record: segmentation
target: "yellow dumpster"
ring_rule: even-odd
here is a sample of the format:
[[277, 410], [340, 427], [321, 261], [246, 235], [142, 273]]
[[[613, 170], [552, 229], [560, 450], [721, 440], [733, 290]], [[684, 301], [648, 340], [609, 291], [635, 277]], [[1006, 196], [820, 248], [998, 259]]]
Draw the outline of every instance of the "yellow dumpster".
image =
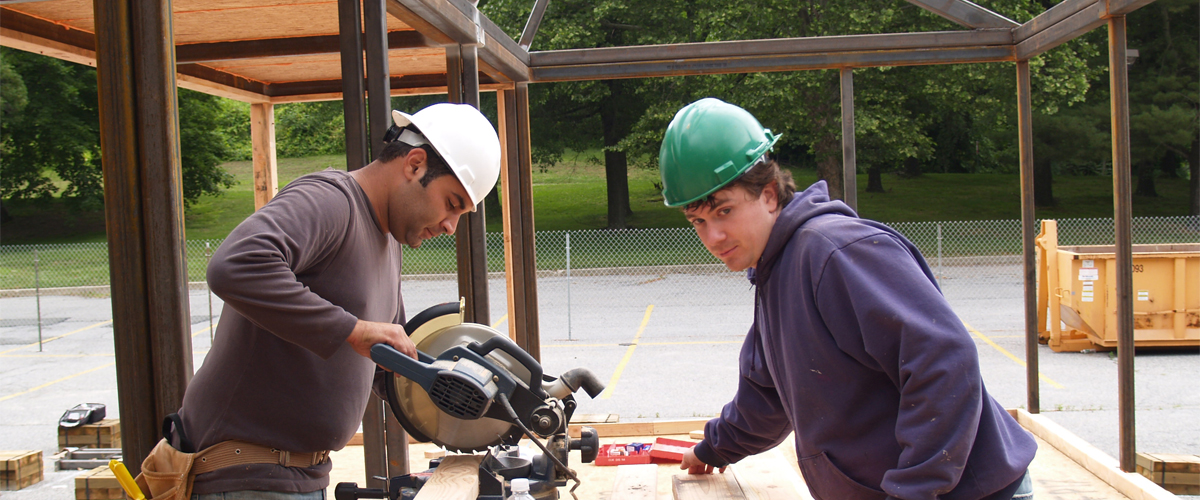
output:
[[[1115, 245], [1077, 246], [1058, 246], [1056, 220], [1042, 221], [1040, 233], [1036, 239], [1038, 266], [1038, 310], [1039, 340], [1057, 352], [1090, 349], [1113, 349], [1117, 347]], [[1200, 244], [1164, 244], [1160, 245], [1133, 245], [1132, 268], [1134, 331], [1134, 342], [1136, 347], [1157, 347], [1200, 346]]]

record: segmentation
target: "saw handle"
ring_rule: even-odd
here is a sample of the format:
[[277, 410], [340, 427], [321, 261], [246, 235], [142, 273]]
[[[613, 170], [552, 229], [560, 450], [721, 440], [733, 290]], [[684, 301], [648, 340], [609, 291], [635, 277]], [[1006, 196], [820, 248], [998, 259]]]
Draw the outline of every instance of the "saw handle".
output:
[[481, 344], [473, 343], [467, 347], [481, 356], [485, 356], [497, 348], [508, 354], [530, 371], [529, 389], [542, 398], [546, 397], [541, 385], [543, 377], [543, 368], [530, 354], [506, 337], [493, 337]]
[[436, 361], [433, 357], [418, 350], [418, 360], [414, 359], [385, 343], [379, 343], [371, 347], [371, 359], [383, 368], [416, 382], [423, 387], [428, 385], [436, 374], [428, 371], [429, 365]]

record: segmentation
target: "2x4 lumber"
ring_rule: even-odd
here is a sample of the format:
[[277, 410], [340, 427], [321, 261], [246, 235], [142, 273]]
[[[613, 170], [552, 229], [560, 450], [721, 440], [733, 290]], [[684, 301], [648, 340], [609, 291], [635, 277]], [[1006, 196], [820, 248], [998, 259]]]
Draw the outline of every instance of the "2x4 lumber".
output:
[[1133, 500], [1172, 500], [1178, 498], [1140, 474], [1122, 471], [1117, 460], [1109, 456], [1051, 420], [1041, 415], [1033, 415], [1022, 409], [1010, 409], [1009, 412], [1024, 428], [1045, 441], [1122, 494]]
[[627, 500], [655, 500], [657, 491], [658, 465], [654, 464], [636, 464], [632, 465], [617, 465], [617, 474], [613, 482], [613, 487], [609, 498]]
[[253, 171], [255, 210], [260, 209], [276, 195], [278, 190], [277, 153], [276, 143], [274, 113], [274, 105], [270, 103], [255, 103], [250, 106], [252, 159]]
[[97, 66], [100, 136], [110, 264], [118, 393], [123, 430], [123, 454], [133, 474], [159, 439], [161, 419], [181, 406], [183, 393], [193, 373], [187, 302], [187, 286], [184, 263], [181, 176], [178, 127], [169, 1], [115, 1], [95, 2]]
[[703, 429], [709, 419], [684, 419], [682, 420], [671, 420], [636, 422], [571, 424], [568, 431], [571, 437], [579, 437], [581, 427], [585, 425], [594, 428], [601, 438], [613, 437], [646, 436], [679, 435], [686, 435], [693, 431]]
[[1040, 380], [1038, 376], [1038, 312], [1035, 231], [1034, 167], [1031, 104], [1031, 90], [1029, 64], [1027, 60], [1021, 60], [1016, 62], [1020, 181], [1021, 189], [1021, 219], [1024, 273], [1023, 273], [1026, 341], [1025, 348], [1027, 391], [1027, 405], [1032, 413], [1040, 413]]
[[755, 57], [732, 57], [705, 59], [670, 60], [630, 63], [597, 64], [573, 66], [537, 67], [532, 68], [534, 82], [571, 81], [735, 73], [829, 69], [845, 67], [869, 67], [998, 62], [1015, 60], [1010, 47], [989, 46], [944, 49], [855, 52], [841, 52], [817, 54], [775, 55]]
[[1016, 27], [1017, 23], [987, 9], [966, 0], [907, 0], [911, 3], [963, 26], [974, 29], [987, 28], [1006, 28], [1010, 29]]
[[711, 474], [688, 475], [684, 474], [672, 476], [672, 492], [674, 500], [745, 500], [746, 497], [734, 474], [715, 473]]
[[794, 55], [910, 49], [937, 49], [1012, 45], [1012, 31], [1004, 29], [984, 29], [986, 30], [832, 36], [693, 43], [669, 44], [641, 46], [537, 51], [530, 53], [530, 66], [537, 69], [553, 66], [567, 66], [591, 64], [645, 62], [687, 59], [716, 59], [778, 55]]
[[[271, 39], [182, 44], [176, 47], [176, 58], [178, 63], [192, 63], [320, 54], [331, 54], [339, 52], [339, 35], [322, 35]], [[399, 49], [422, 48], [434, 45], [427, 37], [416, 31], [394, 31], [387, 33], [388, 49]]]
[[431, 477], [420, 489], [414, 500], [476, 500], [479, 490], [479, 466], [483, 455], [455, 455], [443, 458]]

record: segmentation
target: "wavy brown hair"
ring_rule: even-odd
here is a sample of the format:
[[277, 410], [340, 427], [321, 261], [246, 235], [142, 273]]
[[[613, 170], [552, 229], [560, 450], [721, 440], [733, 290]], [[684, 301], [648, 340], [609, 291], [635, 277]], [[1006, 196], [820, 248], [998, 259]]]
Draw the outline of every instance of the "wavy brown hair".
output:
[[[716, 192], [736, 187], [742, 187], [754, 198], [759, 197], [766, 186], [774, 183], [778, 195], [779, 207], [786, 206], [791, 200], [796, 190], [795, 182], [790, 172], [780, 166], [774, 159], [765, 156], [740, 176]], [[684, 211], [694, 210], [703, 207], [710, 209], [715, 207], [716, 202], [711, 195], [686, 205]]]

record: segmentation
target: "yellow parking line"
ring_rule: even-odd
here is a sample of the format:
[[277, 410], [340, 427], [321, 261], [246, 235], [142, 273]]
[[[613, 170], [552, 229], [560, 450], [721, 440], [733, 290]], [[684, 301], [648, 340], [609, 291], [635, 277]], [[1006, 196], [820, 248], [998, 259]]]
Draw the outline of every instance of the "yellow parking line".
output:
[[70, 375], [29, 389], [28, 390], [0, 397], [0, 402], [37, 391], [52, 385], [102, 369], [114, 366], [116, 362], [112, 362]]
[[[964, 321], [963, 324], [969, 331], [983, 340], [991, 346], [1017, 363], [1023, 367], [1027, 366], [1025, 361], [1021, 360], [1005, 349], [1001, 347], [989, 338], [978, 331]], [[1038, 375], [1040, 379], [1051, 385], [1053, 388], [1063, 389], [1064, 386], [1046, 376], [1039, 371]]]
[[199, 335], [212, 329], [215, 325], [215, 324], [210, 324], [210, 326], [195, 332], [192, 335], [192, 337], [195, 337]]
[[[669, 342], [654, 342], [640, 343], [637, 345], [646, 346], [663, 346], [686, 345], [704, 345], [727, 344], [740, 344], [745, 341], [740, 340], [735, 341], [691, 341]], [[543, 348], [569, 348], [592, 347], [617, 347], [624, 344], [573, 344], [566, 343], [562, 344], [549, 344], [540, 346]]]
[[[113, 322], [110, 320], [105, 321], [88, 326], [68, 333], [46, 339], [41, 342], [42, 344], [84, 331], [103, 325]], [[37, 346], [40, 344], [38, 343], [32, 343], [30, 344], [4, 351], [0, 351], [0, 355], [5, 354], [19, 350]]]
[[112, 353], [100, 353], [78, 354], [57, 354], [36, 353], [32, 354], [16, 354], [0, 355], [0, 358], [68, 358], [91, 357], [111, 357], [115, 355]]
[[506, 321], [508, 317], [507, 313], [499, 319], [494, 323], [490, 326], [494, 329], [498, 329], [500, 325]]
[[600, 399], [607, 399], [611, 398], [617, 383], [624, 369], [636, 348], [639, 340], [644, 331], [654, 306], [652, 303], [647, 307], [642, 321], [633, 341], [628, 348], [624, 356], [618, 365], [605, 391], [600, 397]]

